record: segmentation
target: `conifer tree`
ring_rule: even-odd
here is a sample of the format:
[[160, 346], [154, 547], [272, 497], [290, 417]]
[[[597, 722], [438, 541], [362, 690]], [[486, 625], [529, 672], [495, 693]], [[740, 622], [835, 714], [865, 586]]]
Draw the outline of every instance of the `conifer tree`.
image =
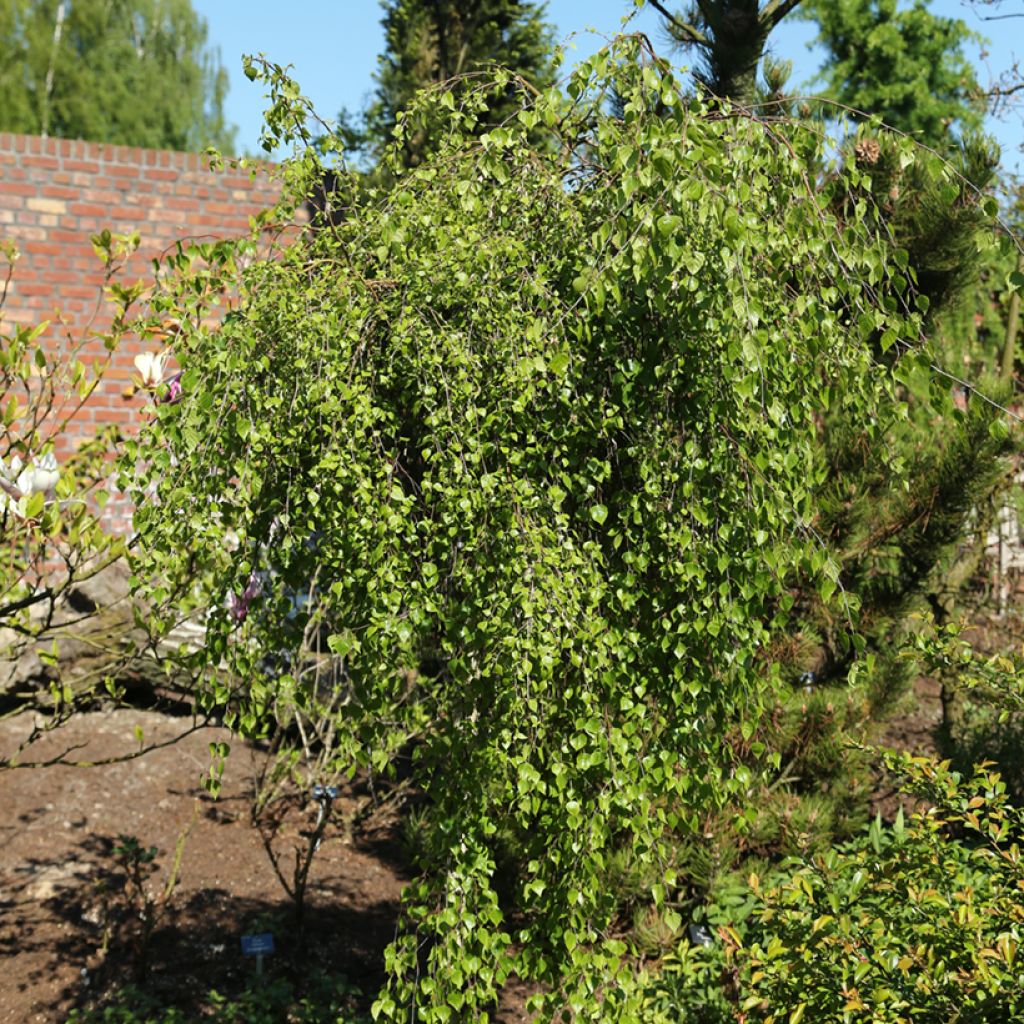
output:
[[964, 52], [965, 43], [981, 41], [962, 20], [933, 14], [926, 0], [916, 0], [909, 8], [891, 0], [804, 0], [800, 15], [815, 20], [820, 28], [816, 42], [823, 46], [828, 56], [820, 77], [828, 97], [857, 110], [880, 116], [884, 122], [932, 146], [948, 146], [954, 128], [958, 134], [980, 129], [985, 108], [973, 69]]
[[696, 51], [700, 60], [696, 78], [714, 95], [746, 104], [752, 103], [757, 98], [758, 86], [757, 75], [763, 59], [768, 38], [776, 26], [800, 4], [801, 0], [771, 0], [763, 4], [758, 0], [697, 0], [685, 12], [673, 13], [659, 0], [651, 0], [651, 5], [663, 16], [666, 30], [681, 48]]
[[[556, 67], [552, 27], [544, 22], [544, 3], [517, 0], [384, 0], [385, 52], [379, 56], [375, 95], [365, 117], [365, 127], [349, 137], [375, 158], [390, 140], [400, 115], [419, 90], [463, 76], [490, 65], [503, 65], [520, 75], [535, 88], [545, 88], [554, 83]], [[406, 166], [419, 165], [431, 140], [421, 131], [404, 139]], [[515, 109], [514, 90], [492, 101], [487, 123], [498, 123]]]
[[[952, 606], [960, 579], [953, 567], [960, 544], [971, 531], [971, 516], [1000, 480], [1007, 443], [995, 408], [975, 396], [963, 414], [955, 411], [949, 372], [953, 357], [939, 341], [939, 325], [970, 292], [982, 264], [983, 198], [993, 184], [998, 154], [988, 139], [968, 130], [961, 145], [946, 133], [947, 123], [971, 128], [978, 116], [951, 79], [962, 55], [957, 51], [935, 73], [948, 87], [944, 96], [916, 95], [908, 83], [888, 82], [890, 94], [906, 104], [883, 109], [898, 130], [915, 131], [946, 147], [949, 163], [923, 150], [906, 166], [889, 132], [866, 129], [845, 143], [842, 159], [860, 170], [866, 181], [860, 190], [836, 190], [820, 167], [825, 199], [852, 219], [859, 204], [878, 205], [891, 246], [916, 274], [915, 294], [893, 293], [885, 302], [928, 309], [922, 346], [929, 361], [909, 359], [905, 387], [914, 397], [909, 418], [893, 423], [889, 451], [875, 450], [837, 414], [823, 418], [821, 436], [822, 478], [814, 524], [837, 568], [837, 583], [849, 596], [854, 618], [835, 618], [809, 580], [793, 589], [800, 624], [786, 649], [774, 652], [794, 679], [793, 699], [760, 738], [781, 755], [784, 781], [763, 804], [759, 828], [764, 842], [778, 842], [786, 821], [800, 821], [793, 830], [805, 836], [849, 829], [864, 812], [868, 772], [843, 747], [844, 736], [867, 737], [899, 707], [911, 679], [913, 663], [902, 657], [908, 615], [915, 610], [946, 612]], [[666, 15], [669, 34], [704, 57], [697, 79], [716, 95], [746, 103], [756, 102], [769, 32], [796, 5], [760, 4], [747, 0], [699, 2], [685, 15]], [[914, 8], [913, 33], [899, 20], [884, 29], [900, 37], [900, 73], [938, 59], [931, 46], [936, 38], [965, 40], [966, 28]], [[877, 24], [868, 18], [843, 21], [848, 52], [861, 53]], [[851, 340], [862, 337], [881, 364], [905, 354], [888, 348], [888, 341], [850, 324]], [[832, 25], [851, 5], [812, 5]], [[835, 60], [824, 76], [839, 87], [848, 77]], [[856, 663], [871, 668], [850, 673]]]

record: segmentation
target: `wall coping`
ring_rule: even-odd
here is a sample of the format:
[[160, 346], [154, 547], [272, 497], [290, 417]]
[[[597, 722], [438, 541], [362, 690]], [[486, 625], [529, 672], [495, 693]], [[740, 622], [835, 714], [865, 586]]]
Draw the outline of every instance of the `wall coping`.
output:
[[[0, 132], [0, 155], [29, 155], [98, 162], [136, 167], [157, 167], [184, 171], [211, 170], [210, 159], [205, 153], [146, 148], [42, 136]], [[258, 158], [246, 158], [246, 170], [268, 171], [278, 166], [275, 162]], [[224, 156], [225, 169], [238, 158]]]

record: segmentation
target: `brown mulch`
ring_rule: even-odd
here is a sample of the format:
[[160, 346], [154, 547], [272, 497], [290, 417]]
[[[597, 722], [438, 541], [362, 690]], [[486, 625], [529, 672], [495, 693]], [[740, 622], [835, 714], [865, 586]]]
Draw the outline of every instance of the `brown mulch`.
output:
[[[229, 992], [242, 986], [255, 968], [241, 954], [240, 937], [247, 932], [275, 932], [275, 969], [294, 962], [297, 971], [315, 967], [341, 974], [372, 996], [382, 977], [383, 949], [392, 938], [405, 875], [392, 834], [358, 835], [350, 842], [329, 828], [314, 860], [303, 933], [295, 932], [293, 905], [279, 884], [249, 813], [252, 780], [263, 755], [258, 749], [235, 742], [225, 769], [221, 796], [213, 801], [200, 784], [210, 765], [209, 743], [232, 740], [225, 730], [210, 728], [132, 761], [94, 768], [62, 767], [0, 771], [0, 1024], [63, 1023], [70, 1009], [131, 978], [136, 962], [123, 940], [125, 912], [116, 905], [125, 878], [113, 854], [122, 834], [137, 836], [143, 847], [158, 847], [150, 888], [163, 888], [179, 834], [189, 827], [178, 884], [153, 934], [147, 990], [184, 1007], [213, 988]], [[79, 761], [108, 758], [137, 749], [136, 727], [143, 729], [146, 743], [168, 740], [186, 730], [190, 720], [149, 710], [121, 709], [85, 713], [35, 744], [24, 759], [46, 759], [73, 745], [83, 745], [68, 756]], [[27, 713], [0, 722], [0, 754], [9, 753], [32, 725]], [[109, 951], [102, 954], [104, 921], [112, 921]], [[313, 821], [316, 807], [297, 812]]]

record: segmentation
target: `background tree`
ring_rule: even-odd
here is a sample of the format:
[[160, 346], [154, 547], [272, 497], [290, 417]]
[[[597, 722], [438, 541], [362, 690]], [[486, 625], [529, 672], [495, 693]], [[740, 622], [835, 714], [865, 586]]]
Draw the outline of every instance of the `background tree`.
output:
[[917, 0], [909, 7], [897, 4], [897, 0], [805, 0], [800, 15], [816, 20], [820, 30], [816, 42], [824, 47], [828, 56], [820, 77], [828, 98], [873, 115], [932, 146], [947, 146], [954, 136], [981, 128], [985, 106], [973, 68], [964, 51], [965, 45], [981, 40], [962, 20], [932, 14], [926, 0]]
[[[350, 138], [376, 158], [390, 140], [400, 113], [408, 107], [417, 91], [494, 64], [510, 68], [539, 90], [553, 84], [557, 67], [552, 27], [543, 20], [545, 4], [521, 0], [384, 0], [385, 52], [379, 56], [375, 97], [365, 116], [365, 127]], [[502, 96], [493, 96], [484, 124], [496, 124], [508, 116], [518, 103], [511, 88]], [[404, 138], [405, 165], [414, 166], [421, 162], [429, 141], [425, 130]]]
[[0, 130], [186, 151], [213, 145], [229, 153], [234, 146], [234, 130], [226, 124], [222, 106], [229, 81], [217, 55], [206, 48], [207, 26], [192, 8], [191, 0], [0, 0], [0, 36], [4, 52], [0, 62]]

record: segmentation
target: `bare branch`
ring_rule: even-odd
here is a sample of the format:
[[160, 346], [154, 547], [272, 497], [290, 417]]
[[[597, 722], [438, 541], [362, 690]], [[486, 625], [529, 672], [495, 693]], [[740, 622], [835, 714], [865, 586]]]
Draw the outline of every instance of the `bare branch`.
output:
[[998, 100], [1015, 94], [1024, 90], [1024, 81], [1020, 81], [1012, 85], [997, 85], [983, 92], [982, 96], [992, 99]]
[[[977, 13], [978, 20], [989, 21], [1007, 20], [1024, 17], [1024, 13], [989, 15], [984, 15]], [[1001, 7], [1003, 0], [966, 0], [973, 8], [981, 5], [988, 7]]]
[[38, 603], [51, 599], [54, 595], [52, 589], [48, 587], [45, 589], [32, 593], [21, 599], [10, 603], [0, 608], [0, 620], [1, 620], [19, 611]]
[[31, 769], [61, 765], [69, 767], [90, 768], [122, 763], [135, 760], [153, 751], [172, 746], [189, 736], [203, 729], [211, 727], [210, 717], [194, 720], [193, 724], [169, 739], [144, 745], [135, 751], [96, 760], [67, 760], [68, 755], [87, 746], [86, 742], [73, 744], [67, 747], [60, 753], [49, 759], [37, 761], [20, 761], [8, 759], [0, 759], [0, 771], [23, 769]]

